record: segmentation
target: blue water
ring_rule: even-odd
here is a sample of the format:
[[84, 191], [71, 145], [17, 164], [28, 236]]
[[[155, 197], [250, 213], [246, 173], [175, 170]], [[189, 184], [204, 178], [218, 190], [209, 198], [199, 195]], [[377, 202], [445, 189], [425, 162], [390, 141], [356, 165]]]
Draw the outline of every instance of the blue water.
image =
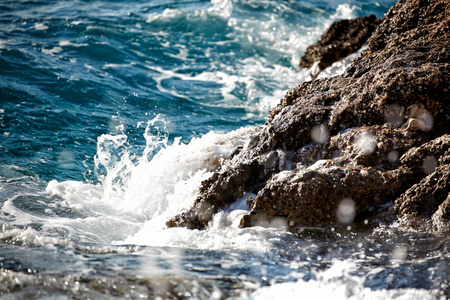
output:
[[307, 229], [297, 234], [280, 229], [240, 229], [232, 224], [246, 211], [242, 205], [217, 217], [212, 227], [202, 232], [164, 228], [165, 220], [192, 204], [199, 186], [235, 147], [244, 143], [248, 132], [266, 121], [269, 111], [288, 90], [308, 78], [308, 71], [298, 68], [299, 57], [334, 20], [371, 14], [381, 17], [396, 1], [243, 1], [114, 1], [47, 1], [3, 0], [0, 4], [0, 208], [0, 297], [7, 299], [70, 299], [75, 297], [100, 299], [175, 298], [209, 299], [234, 298], [276, 298], [282, 293], [291, 298], [300, 293], [307, 298], [348, 298], [361, 299], [402, 298], [444, 299], [449, 290], [449, 243], [447, 235], [418, 232], [412, 233], [381, 225], [376, 229]]

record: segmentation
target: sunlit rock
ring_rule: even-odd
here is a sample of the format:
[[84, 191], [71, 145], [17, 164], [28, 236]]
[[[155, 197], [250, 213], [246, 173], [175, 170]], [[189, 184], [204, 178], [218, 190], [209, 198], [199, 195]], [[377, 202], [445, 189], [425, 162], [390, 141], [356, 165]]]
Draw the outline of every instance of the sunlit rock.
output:
[[[442, 0], [424, 4], [421, 0], [401, 1], [390, 9], [368, 41], [368, 47], [359, 58], [354, 60], [344, 75], [304, 83], [289, 90], [277, 106], [273, 108], [265, 125], [257, 129], [243, 148], [237, 149], [211, 178], [203, 182], [195, 205], [189, 210], [171, 219], [167, 226], [183, 226], [191, 228], [205, 228], [214, 214], [243, 196], [245, 191], [257, 195], [248, 202], [250, 210], [241, 220], [241, 226], [266, 226], [279, 219], [290, 228], [301, 226], [324, 226], [342, 223], [367, 224], [374, 220], [393, 221], [397, 216], [404, 220], [435, 219], [445, 223], [449, 221], [450, 165], [450, 115], [449, 106], [450, 66], [448, 52], [450, 41], [450, 2]], [[352, 199], [354, 207], [350, 205], [341, 199]]]
[[308, 47], [305, 54], [300, 61], [300, 68], [311, 68], [311, 77], [314, 79], [320, 72], [333, 63], [356, 51], [361, 48], [379, 23], [375, 15], [371, 15], [350, 20], [340, 20], [333, 23], [330, 27], [321, 37], [316, 43]]

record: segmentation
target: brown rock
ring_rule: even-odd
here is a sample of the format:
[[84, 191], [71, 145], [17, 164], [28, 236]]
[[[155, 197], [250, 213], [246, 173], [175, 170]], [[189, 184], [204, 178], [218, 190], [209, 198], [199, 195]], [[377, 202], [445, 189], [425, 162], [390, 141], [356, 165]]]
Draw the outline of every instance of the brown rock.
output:
[[[343, 76], [307, 82], [291, 90], [271, 112], [267, 123], [256, 130], [245, 147], [236, 151], [213, 177], [203, 182], [199, 197], [192, 208], [169, 221], [167, 226], [185, 226], [191, 228], [204, 228], [216, 212], [237, 200], [247, 191], [258, 195], [249, 201], [251, 211], [241, 222], [242, 226], [270, 224], [275, 220], [284, 219], [289, 226], [323, 226], [371, 217], [385, 218], [390, 215], [380, 211], [393, 203], [392, 212], [405, 219], [432, 218], [444, 223], [449, 221], [450, 164], [449, 141], [450, 115], [449, 107], [450, 67], [449, 53], [450, 37], [450, 2], [443, 0], [431, 2], [423, 0], [398, 1], [386, 15], [368, 42], [370, 48], [361, 57], [355, 60]], [[318, 139], [310, 134], [318, 129], [321, 135]]]
[[313, 79], [325, 68], [332, 65], [335, 62], [345, 57], [361, 48], [376, 28], [379, 22], [374, 14], [369, 16], [361, 17], [355, 19], [335, 21], [316, 43], [308, 47], [305, 53], [301, 58], [300, 63], [300, 67], [305, 68], [310, 68], [317, 62], [317, 68], [311, 75]]
[[[429, 218], [433, 215], [449, 196], [450, 190], [450, 135], [445, 135], [421, 146], [410, 150], [402, 156], [401, 160], [404, 165], [408, 165], [415, 169], [416, 173], [422, 172], [428, 175], [419, 182], [413, 185], [394, 202], [393, 209], [396, 214], [403, 218], [416, 219], [418, 217], [425, 218]], [[441, 212], [441, 217], [445, 217], [446, 210], [442, 207]]]
[[449, 224], [448, 220], [450, 220], [450, 193], [447, 198], [441, 204], [436, 212], [433, 216], [433, 222], [436, 227], [441, 228], [439, 227], [448, 228]]

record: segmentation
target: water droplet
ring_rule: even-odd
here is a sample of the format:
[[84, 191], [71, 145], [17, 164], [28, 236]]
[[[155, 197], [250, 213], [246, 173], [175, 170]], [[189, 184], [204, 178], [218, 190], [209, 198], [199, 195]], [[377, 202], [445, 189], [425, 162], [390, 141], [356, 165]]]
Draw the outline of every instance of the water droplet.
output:
[[352, 199], [348, 198], [344, 198], [339, 204], [336, 215], [339, 222], [344, 224], [348, 224], [352, 222], [356, 214], [355, 205], [354, 201]]
[[320, 144], [325, 142], [329, 136], [329, 131], [327, 127], [325, 125], [321, 124], [313, 127], [311, 131], [311, 137], [314, 142]]
[[423, 106], [419, 105], [412, 105], [407, 108], [407, 117], [415, 119], [419, 121], [420, 125], [417, 129], [418, 130], [428, 131], [432, 129], [433, 125], [433, 118], [432, 116]]
[[399, 246], [395, 248], [391, 254], [391, 258], [392, 262], [396, 262], [398, 263], [402, 262], [406, 259], [407, 255], [407, 248], [403, 246]]
[[374, 135], [368, 132], [364, 132], [364, 133], [357, 137], [356, 142], [360, 152], [365, 155], [369, 155], [373, 153], [374, 152], [376, 148], [376, 144], [375, 140]]
[[434, 172], [437, 166], [437, 160], [434, 156], [430, 155], [431, 156], [428, 156], [424, 159], [422, 167], [423, 167], [423, 171], [428, 175]]
[[75, 162], [75, 158], [73, 154], [69, 149], [65, 149], [60, 152], [57, 158], [58, 165], [62, 168], [66, 169], [70, 169], [74, 167]]
[[404, 118], [405, 114], [404, 107], [401, 106], [396, 104], [394, 104], [388, 106], [385, 111], [385, 118], [386, 122], [392, 126], [393, 128], [400, 127], [404, 122]]
[[386, 280], [385, 280], [387, 284], [393, 283], [392, 282], [394, 278], [392, 274], [389, 274], [386, 278]]
[[222, 292], [221, 291], [218, 287], [214, 286], [211, 295], [210, 299], [216, 300], [216, 299], [218, 300], [223, 298]]
[[[287, 223], [285, 219], [286, 218], [279, 217], [275, 217], [270, 223], [270, 227], [277, 228], [285, 228], [287, 227]], [[293, 221], [290, 221], [289, 224], [293, 223]], [[289, 225], [292, 226], [294, 225]]]
[[389, 162], [394, 162], [398, 160], [399, 156], [399, 152], [394, 150], [394, 151], [389, 152], [388, 156], [387, 158]]

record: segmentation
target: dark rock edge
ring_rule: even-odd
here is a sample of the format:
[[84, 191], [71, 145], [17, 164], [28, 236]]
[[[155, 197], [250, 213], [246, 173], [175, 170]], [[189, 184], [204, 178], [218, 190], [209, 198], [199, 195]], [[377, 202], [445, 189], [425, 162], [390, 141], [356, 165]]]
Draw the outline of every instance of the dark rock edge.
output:
[[349, 19], [345, 19], [333, 22], [330, 27], [320, 38], [317, 42], [307, 47], [305, 53], [301, 58], [299, 64], [301, 68], [306, 68], [310, 69], [310, 75], [312, 79], [315, 79], [321, 71], [330, 66], [335, 62], [340, 60], [360, 49], [375, 30], [379, 24], [379, 21], [375, 15], [370, 15], [348, 20]]
[[[195, 229], [205, 229], [215, 213], [239, 199], [246, 191], [256, 193], [256, 197], [246, 199], [252, 211], [241, 219], [241, 227], [260, 225], [269, 226], [280, 219], [288, 226], [323, 226], [373, 219], [391, 222], [398, 219], [413, 226], [422, 220], [431, 220], [436, 227], [448, 226], [450, 217], [450, 118], [448, 106], [450, 82], [449, 68], [450, 36], [450, 2], [443, 0], [434, 1], [418, 0], [407, 1], [401, 0], [386, 13], [368, 41], [368, 48], [361, 57], [354, 60], [344, 75], [305, 83], [290, 90], [272, 111], [266, 124], [256, 129], [245, 147], [239, 148], [213, 176], [202, 183], [200, 194], [193, 207], [168, 221], [167, 227], [179, 226]], [[351, 219], [341, 217], [342, 211], [349, 212]]]

